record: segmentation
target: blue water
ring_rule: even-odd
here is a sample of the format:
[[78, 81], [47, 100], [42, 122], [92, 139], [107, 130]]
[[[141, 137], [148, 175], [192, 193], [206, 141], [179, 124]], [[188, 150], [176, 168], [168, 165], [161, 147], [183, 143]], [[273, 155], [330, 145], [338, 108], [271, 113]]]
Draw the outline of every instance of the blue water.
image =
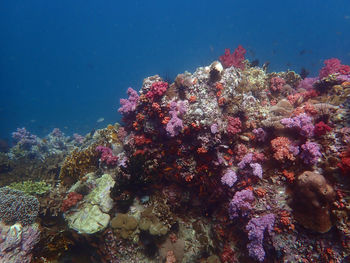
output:
[[[337, 56], [345, 64], [350, 64], [350, 1], [346, 0], [244, 1], [209, 1], [205, 0], [179, 1], [65, 1], [49, 1], [45, 0], [19, 1], [0, 1], [0, 138], [9, 138], [12, 131], [24, 126], [33, 133], [42, 136], [57, 127], [67, 134], [75, 132], [84, 134], [95, 128], [103, 127], [108, 123], [113, 123], [120, 120], [117, 110], [120, 98], [125, 96], [126, 88], [131, 86], [138, 90], [146, 76], [158, 74], [172, 78], [185, 70], [194, 71], [196, 67], [209, 64], [224, 52], [224, 47], [234, 49], [239, 43], [248, 50], [247, 57], [251, 59], [259, 59], [261, 63], [271, 61], [270, 70], [279, 71], [290, 69], [300, 72], [301, 67], [307, 68], [312, 74], [316, 75], [324, 59]], [[104, 122], [96, 123], [99, 117], [105, 118]]]

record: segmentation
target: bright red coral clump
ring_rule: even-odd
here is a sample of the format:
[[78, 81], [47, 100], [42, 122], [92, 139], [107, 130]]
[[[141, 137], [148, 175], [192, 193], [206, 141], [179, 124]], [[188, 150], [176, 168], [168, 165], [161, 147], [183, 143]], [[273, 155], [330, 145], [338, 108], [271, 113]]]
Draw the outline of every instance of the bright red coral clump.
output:
[[61, 207], [61, 211], [64, 212], [65, 212], [77, 204], [77, 202], [81, 201], [83, 198], [84, 197], [80, 194], [75, 192], [69, 192], [65, 200], [63, 200]]
[[245, 55], [246, 51], [240, 44], [231, 55], [230, 50], [231, 49], [225, 49], [225, 51], [224, 55], [220, 56], [219, 59], [224, 67], [227, 68], [232, 66], [242, 69], [240, 70], [244, 70], [245, 66], [243, 62], [245, 58]]
[[333, 129], [322, 121], [321, 121], [316, 124], [315, 123], [314, 132], [315, 136], [319, 137], [323, 135], [332, 130]]
[[345, 152], [341, 153], [340, 158], [341, 156], [341, 162], [338, 163], [338, 167], [340, 168], [343, 173], [349, 175], [350, 173], [350, 148]]

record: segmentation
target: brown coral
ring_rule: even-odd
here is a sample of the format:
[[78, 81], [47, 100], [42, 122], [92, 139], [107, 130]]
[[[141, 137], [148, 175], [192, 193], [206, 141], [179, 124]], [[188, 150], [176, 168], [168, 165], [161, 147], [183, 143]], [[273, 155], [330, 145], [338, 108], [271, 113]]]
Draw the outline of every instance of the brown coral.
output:
[[293, 204], [295, 219], [302, 225], [307, 228], [320, 233], [328, 232], [331, 229], [332, 225], [330, 214], [330, 208], [331, 204], [335, 199], [335, 192], [332, 186], [328, 184], [323, 175], [310, 171], [306, 171], [298, 176], [294, 193]]
[[65, 159], [60, 172], [60, 178], [64, 185], [70, 185], [77, 181], [81, 178], [87, 173], [95, 171], [98, 167], [99, 151], [98, 153], [95, 149], [97, 145], [94, 144], [85, 149], [80, 151], [76, 149], [68, 156]]

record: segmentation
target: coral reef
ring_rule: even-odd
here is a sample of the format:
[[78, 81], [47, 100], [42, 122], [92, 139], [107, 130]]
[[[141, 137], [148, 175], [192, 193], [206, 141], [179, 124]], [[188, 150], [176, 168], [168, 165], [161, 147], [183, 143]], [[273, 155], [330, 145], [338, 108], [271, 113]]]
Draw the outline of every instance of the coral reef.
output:
[[[335, 59], [325, 60], [325, 66], [317, 77], [303, 79], [293, 71], [267, 73], [264, 68], [252, 67], [244, 57], [245, 49], [240, 46], [232, 54], [226, 49], [225, 54], [208, 66], [178, 75], [173, 83], [167, 82], [157, 75], [145, 78], [139, 92], [129, 87], [127, 99], [121, 99], [119, 111], [123, 117], [121, 124], [110, 125], [84, 137], [75, 136], [69, 139], [56, 128], [42, 140], [22, 128], [13, 133], [16, 144], [8, 153], [0, 154], [0, 171], [6, 175], [0, 181], [1, 185], [21, 186], [20, 180], [44, 181], [52, 187], [52, 191], [37, 195], [41, 205], [39, 217], [43, 227], [42, 238], [34, 255], [36, 262], [59, 259], [53, 255], [70, 253], [77, 244], [89, 247], [94, 262], [231, 262], [345, 262], [350, 255], [349, 173], [350, 169], [349, 84], [349, 67]], [[42, 160], [53, 163], [48, 177], [42, 175], [50, 168], [43, 168]], [[23, 178], [19, 177], [20, 162], [27, 165]], [[11, 219], [7, 214], [6, 222], [20, 221], [20, 216]], [[37, 165], [28, 173], [29, 163]], [[15, 170], [18, 176], [8, 179]], [[11, 190], [1, 190], [5, 196]]]

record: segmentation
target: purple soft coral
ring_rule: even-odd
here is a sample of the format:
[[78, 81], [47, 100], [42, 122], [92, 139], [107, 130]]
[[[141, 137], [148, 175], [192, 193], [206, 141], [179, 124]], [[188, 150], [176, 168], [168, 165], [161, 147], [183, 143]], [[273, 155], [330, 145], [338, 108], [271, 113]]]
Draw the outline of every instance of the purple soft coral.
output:
[[287, 127], [288, 128], [295, 128], [299, 130], [300, 135], [301, 135], [308, 138], [313, 136], [314, 134], [314, 126], [312, 123], [312, 119], [307, 114], [303, 113], [291, 118], [285, 118], [281, 120], [281, 123]]
[[222, 184], [226, 185], [230, 187], [232, 187], [235, 183], [237, 180], [237, 176], [235, 171], [231, 169], [227, 169], [225, 172], [225, 173], [221, 178], [221, 180]]
[[128, 114], [136, 110], [136, 108], [139, 98], [139, 96], [135, 90], [130, 87], [129, 87], [127, 91], [127, 93], [129, 97], [128, 99], [120, 99], [120, 101], [121, 107], [117, 111], [124, 115]]
[[242, 216], [247, 216], [249, 212], [252, 208], [251, 204], [254, 200], [253, 192], [252, 191], [248, 189], [244, 189], [235, 193], [235, 194], [229, 205], [229, 215], [231, 219], [235, 218], [239, 216], [239, 214]]
[[34, 145], [39, 144], [37, 136], [32, 134], [26, 130], [26, 128], [22, 127], [24, 128], [17, 128], [17, 130], [16, 131], [12, 133], [12, 137], [15, 141], [16, 142], [24, 147], [30, 147]]
[[171, 117], [169, 121], [166, 126], [166, 130], [168, 134], [172, 137], [178, 135], [183, 128], [183, 121], [177, 116], [181, 115], [180, 116], [184, 114], [185, 113], [187, 108], [185, 103], [186, 102], [182, 101], [177, 102], [173, 101], [170, 104], [170, 109], [169, 113]]
[[252, 218], [249, 222], [246, 227], [246, 229], [248, 232], [248, 238], [250, 241], [247, 247], [249, 251], [249, 255], [255, 258], [260, 261], [260, 262], [264, 260], [265, 256], [265, 252], [263, 248], [263, 243], [264, 233], [267, 228], [268, 233], [271, 234], [273, 227], [275, 219], [275, 215], [273, 214], [266, 214], [266, 215], [256, 218]]
[[309, 164], [313, 165], [317, 163], [318, 160], [322, 155], [320, 151], [319, 145], [316, 143], [307, 141], [306, 143], [301, 146], [302, 151], [301, 153], [301, 157], [303, 160], [305, 164]]

